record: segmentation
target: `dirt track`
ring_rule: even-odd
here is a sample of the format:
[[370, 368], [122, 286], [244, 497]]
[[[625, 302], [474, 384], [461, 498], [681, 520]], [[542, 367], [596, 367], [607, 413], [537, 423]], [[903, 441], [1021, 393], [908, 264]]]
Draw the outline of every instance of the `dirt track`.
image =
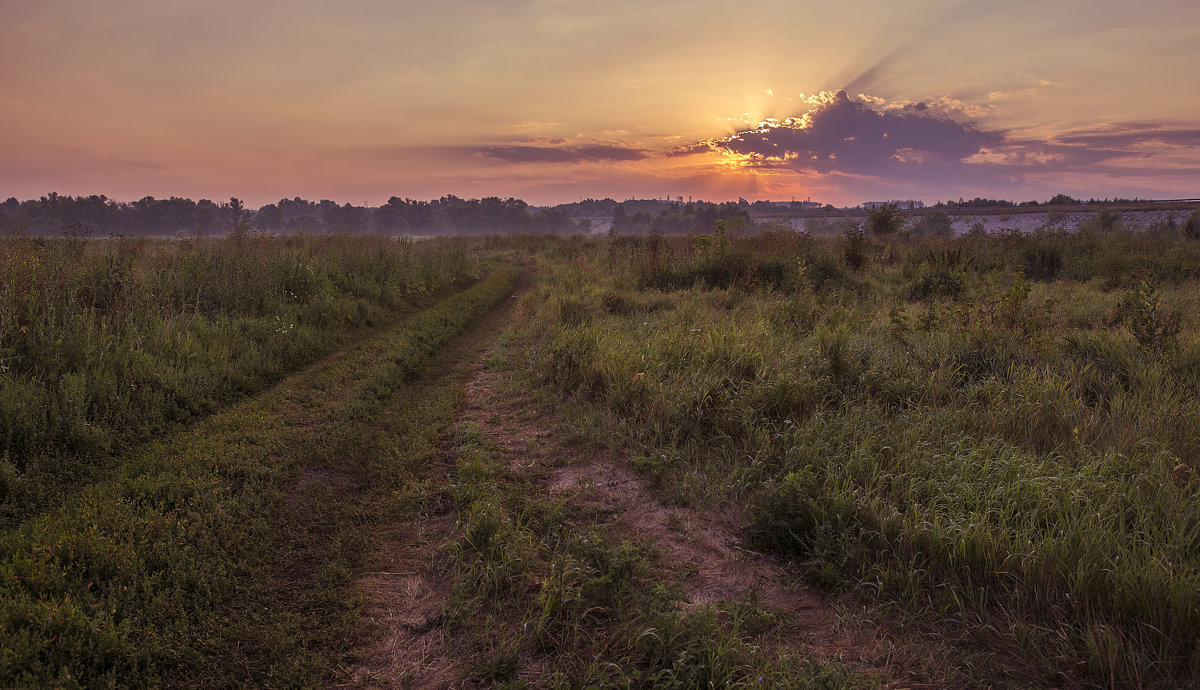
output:
[[[501, 306], [442, 358], [447, 369], [458, 372], [464, 356], [472, 354], [462, 371], [463, 400], [459, 423], [476, 425], [499, 450], [499, 461], [512, 471], [539, 477], [545, 494], [564, 502], [572, 509], [611, 516], [602, 527], [611, 538], [653, 543], [660, 554], [663, 577], [681, 583], [690, 607], [749, 599], [777, 613], [784, 622], [782, 641], [788, 652], [799, 657], [835, 658], [887, 687], [946, 687], [954, 685], [940, 669], [945, 663], [922, 656], [910, 646], [900, 645], [884, 631], [846, 622], [820, 594], [795, 582], [784, 562], [749, 549], [739, 517], [661, 503], [647, 482], [632, 471], [624, 458], [567, 438], [561, 418], [538, 407], [529, 391], [518, 392], [487, 364], [490, 345], [510, 314], [508, 306]], [[396, 525], [358, 583], [376, 631], [374, 642], [361, 652], [362, 663], [346, 674], [349, 687], [462, 687], [471, 685], [467, 654], [441, 625], [444, 607], [452, 587], [444, 563], [455, 533], [455, 508], [446, 501], [423, 506], [417, 522]], [[523, 659], [523, 678], [537, 685], [537, 659]], [[450, 481], [450, 462], [432, 473], [431, 480]]]

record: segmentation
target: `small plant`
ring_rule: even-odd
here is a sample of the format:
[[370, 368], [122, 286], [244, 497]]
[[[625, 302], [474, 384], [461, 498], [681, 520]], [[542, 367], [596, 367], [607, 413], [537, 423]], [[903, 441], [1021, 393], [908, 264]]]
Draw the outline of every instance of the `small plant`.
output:
[[1000, 308], [1000, 319], [1003, 325], [1010, 329], [1015, 329], [1021, 322], [1021, 315], [1030, 295], [1032, 286], [1029, 280], [1025, 277], [1024, 273], [1019, 271], [1016, 276], [1012, 285], [1005, 293], [1001, 299]]
[[895, 339], [900, 342], [906, 342], [907, 336], [910, 328], [907, 315], [899, 304], [893, 304], [889, 312], [890, 331]]
[[1182, 315], [1176, 310], [1169, 310], [1164, 303], [1156, 285], [1149, 280], [1143, 279], [1135, 290], [1127, 296], [1124, 304], [1125, 320], [1131, 332], [1144, 351], [1157, 353], [1175, 348], [1181, 328]]

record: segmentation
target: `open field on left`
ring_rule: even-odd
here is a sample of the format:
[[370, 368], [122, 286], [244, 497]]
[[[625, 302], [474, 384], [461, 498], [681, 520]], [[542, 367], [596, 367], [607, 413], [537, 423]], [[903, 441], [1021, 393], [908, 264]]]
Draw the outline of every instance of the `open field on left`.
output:
[[3, 530], [0, 535], [0, 681], [6, 687], [203, 686], [312, 686], [332, 677], [334, 661], [353, 645], [360, 618], [352, 576], [376, 521], [387, 511], [387, 497], [405, 477], [389, 474], [388, 460], [445, 424], [428, 413], [429, 398], [406, 399], [405, 383], [422, 372], [427, 362], [510, 292], [516, 275], [510, 269], [480, 269], [460, 246], [359, 239], [272, 240], [244, 237], [196, 243], [38, 241], [7, 239], [2, 303], [4, 368], [0, 375], [4, 427]]

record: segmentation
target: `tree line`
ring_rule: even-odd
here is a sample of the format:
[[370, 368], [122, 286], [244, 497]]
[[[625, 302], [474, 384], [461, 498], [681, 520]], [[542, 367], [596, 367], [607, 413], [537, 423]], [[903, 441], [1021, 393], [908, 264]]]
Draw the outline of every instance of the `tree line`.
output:
[[491, 197], [467, 200], [451, 195], [427, 202], [393, 197], [380, 207], [357, 206], [325, 200], [315, 202], [296, 197], [263, 206], [256, 210], [247, 209], [237, 197], [219, 203], [204, 199], [198, 201], [182, 198], [155, 199], [149, 196], [134, 202], [119, 202], [102, 195], [70, 196], [51, 193], [36, 200], [19, 201], [13, 197], [0, 204], [0, 229], [40, 235], [74, 234], [100, 236], [114, 235], [207, 236], [251, 230], [275, 234], [306, 233], [372, 233], [417, 235], [537, 233], [569, 233], [588, 229], [561, 209], [532, 207], [520, 199]]

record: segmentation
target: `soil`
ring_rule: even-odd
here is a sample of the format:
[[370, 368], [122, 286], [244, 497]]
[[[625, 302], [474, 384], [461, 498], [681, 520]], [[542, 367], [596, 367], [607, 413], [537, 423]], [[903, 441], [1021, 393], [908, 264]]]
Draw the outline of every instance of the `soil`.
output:
[[[473, 423], [499, 448], [500, 460], [518, 471], [540, 477], [546, 492], [583, 511], [610, 516], [604, 528], [611, 538], [653, 542], [665, 575], [680, 583], [691, 607], [749, 598], [777, 613], [784, 622], [781, 639], [773, 638], [798, 658], [836, 659], [892, 688], [941, 688], [957, 686], [945, 662], [919, 645], [905, 644], [886, 629], [855, 622], [818, 592], [797, 582], [784, 560], [755, 552], [747, 546], [743, 515], [664, 504], [647, 481], [631, 470], [625, 457], [572, 439], [558, 415], [540, 408], [529, 393], [514, 394], [487, 365], [490, 351], [479, 357], [466, 384], [460, 423]], [[348, 673], [346, 687], [392, 687], [437, 688], [469, 686], [466, 659], [444, 631], [440, 618], [451, 589], [443, 558], [454, 531], [453, 507], [448, 505], [423, 519], [397, 526], [358, 584], [367, 601], [367, 613], [378, 631], [374, 642], [360, 654], [362, 662]], [[477, 333], [495, 333], [501, 325], [494, 313]], [[529, 659], [522, 677], [542, 666], [537, 659]]]
[[571, 440], [557, 430], [565, 426], [555, 414], [540, 410], [529, 394], [513, 396], [486, 365], [487, 353], [478, 361], [476, 373], [467, 385], [461, 421], [476, 424], [500, 449], [504, 461], [518, 469], [545, 468], [545, 491], [580, 509], [612, 515], [607, 530], [611, 538], [653, 542], [660, 555], [660, 563], [681, 583], [691, 605], [696, 606], [749, 598], [777, 613], [786, 621], [782, 643], [799, 657], [839, 658], [852, 668], [878, 678], [884, 688], [944, 688], [956, 685], [931, 662], [906, 649], [886, 630], [848, 623], [821, 594], [795, 581], [783, 560], [755, 552], [746, 545], [744, 516], [665, 504], [656, 496], [649, 482], [630, 470], [627, 458]]
[[460, 658], [452, 653], [441, 619], [444, 605], [450, 593], [450, 585], [442, 563], [443, 545], [453, 536], [454, 518], [452, 508], [426, 522], [417, 522], [399, 526], [387, 539], [390, 548], [373, 558], [373, 569], [364, 574], [358, 585], [368, 603], [366, 614], [380, 636], [361, 653], [361, 663], [351, 674], [345, 687], [368, 688], [445, 688], [462, 687], [464, 675]]

